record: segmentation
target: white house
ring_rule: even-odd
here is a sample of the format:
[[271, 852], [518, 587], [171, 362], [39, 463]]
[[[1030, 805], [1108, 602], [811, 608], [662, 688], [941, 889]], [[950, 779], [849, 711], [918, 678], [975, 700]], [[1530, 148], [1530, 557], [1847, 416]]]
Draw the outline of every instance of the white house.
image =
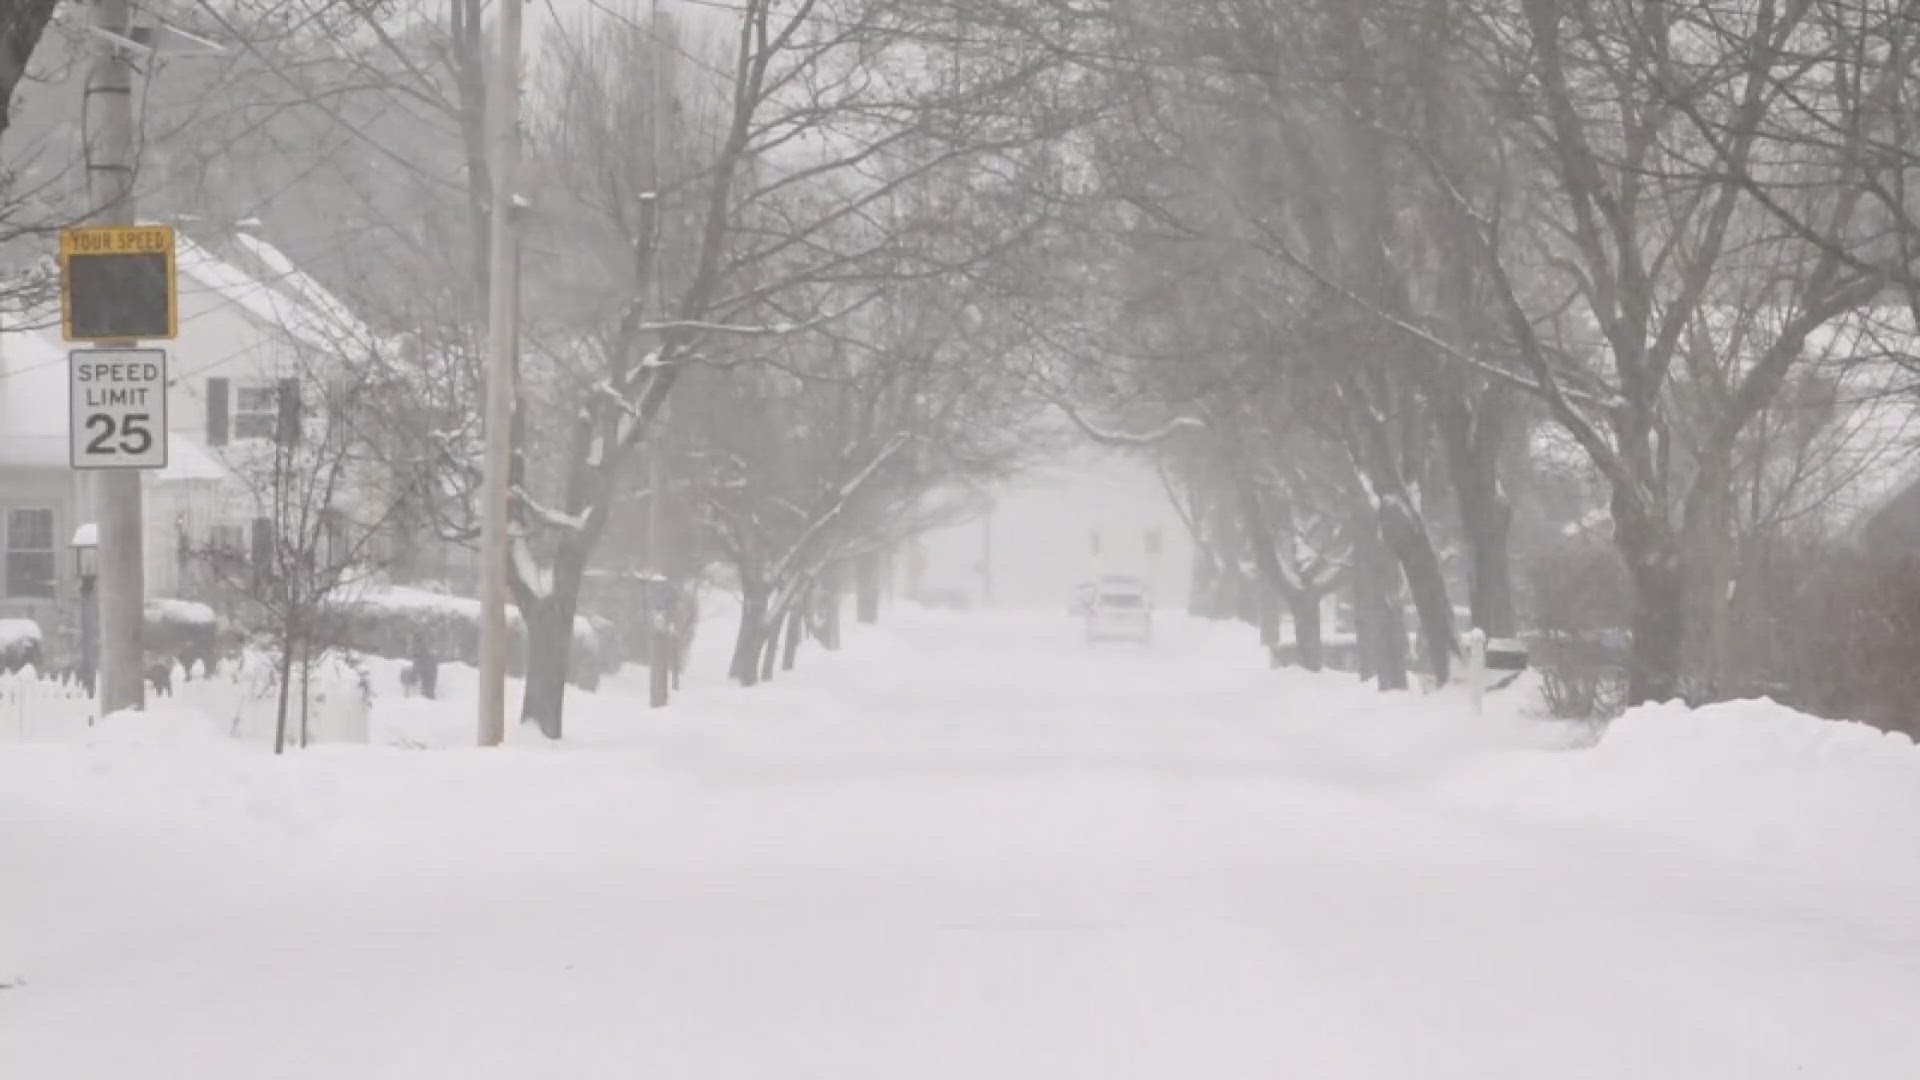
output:
[[1192, 539], [1151, 466], [1137, 456], [1088, 449], [1055, 467], [1021, 476], [993, 492], [994, 510], [981, 518], [927, 535], [918, 546], [918, 565], [903, 568], [908, 592], [918, 586], [962, 591], [998, 606], [1065, 610], [1076, 583], [1105, 572], [1123, 572], [1144, 577], [1162, 611], [1185, 608], [1193, 550]]
[[[175, 595], [183, 585], [184, 551], [217, 543], [245, 550], [259, 531], [251, 494], [221, 462], [229, 447], [275, 437], [282, 393], [301, 351], [337, 352], [371, 340], [369, 331], [349, 310], [270, 245], [243, 230], [217, 243], [179, 237], [179, 336], [164, 345], [169, 355], [168, 402], [169, 465], [147, 474], [143, 487], [146, 583], [149, 597]], [[91, 478], [68, 467], [67, 345], [44, 315], [11, 332], [0, 332], [0, 615], [33, 617], [45, 627], [65, 625], [77, 609], [74, 561], [67, 545], [77, 526], [91, 520]]]

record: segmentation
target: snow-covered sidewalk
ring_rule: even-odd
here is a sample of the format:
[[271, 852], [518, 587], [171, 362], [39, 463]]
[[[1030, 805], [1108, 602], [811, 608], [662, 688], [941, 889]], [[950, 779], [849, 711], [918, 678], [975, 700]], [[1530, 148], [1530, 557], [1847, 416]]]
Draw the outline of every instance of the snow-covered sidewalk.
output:
[[[0, 992], [0, 1076], [90, 1078], [568, 1077], [1093, 1078], [1881, 1078], [1905, 1074], [1919, 1058], [1920, 753], [1903, 741], [1758, 705], [1636, 715], [1594, 749], [1564, 750], [1565, 733], [1501, 714], [1471, 722], [1458, 698], [1373, 697], [1341, 677], [1268, 671], [1232, 630], [1171, 623], [1153, 650], [1086, 650], [1062, 616], [903, 614], [786, 680], [752, 691], [697, 686], [660, 714], [616, 688], [578, 698], [567, 748], [479, 750], [319, 749], [278, 759], [216, 741], [171, 750], [0, 746], [0, 906], [26, 986]], [[441, 708], [383, 699], [373, 718], [380, 738], [430, 745], [463, 736], [471, 711], [457, 694]]]

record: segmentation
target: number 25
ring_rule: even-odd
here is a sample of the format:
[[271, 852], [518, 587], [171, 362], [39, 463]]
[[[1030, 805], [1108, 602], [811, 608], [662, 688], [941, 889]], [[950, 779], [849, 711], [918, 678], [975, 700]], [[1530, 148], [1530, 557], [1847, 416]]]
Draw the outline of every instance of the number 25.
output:
[[[121, 453], [138, 456], [147, 452], [153, 446], [153, 434], [148, 426], [149, 414], [133, 413], [125, 416], [117, 426], [112, 414], [90, 414], [85, 421], [85, 429], [95, 434], [85, 447], [88, 455], [110, 455]], [[117, 430], [120, 437], [116, 445], [113, 441]]]

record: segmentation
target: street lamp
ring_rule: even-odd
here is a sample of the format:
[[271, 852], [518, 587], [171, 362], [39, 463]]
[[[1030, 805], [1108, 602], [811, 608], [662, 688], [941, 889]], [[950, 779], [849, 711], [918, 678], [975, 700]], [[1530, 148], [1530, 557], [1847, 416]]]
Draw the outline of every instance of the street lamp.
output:
[[98, 552], [97, 524], [90, 522], [77, 527], [70, 542], [74, 557], [74, 566], [79, 585], [81, 613], [81, 650], [80, 677], [90, 692], [95, 688], [99, 657], [99, 613], [97, 592]]

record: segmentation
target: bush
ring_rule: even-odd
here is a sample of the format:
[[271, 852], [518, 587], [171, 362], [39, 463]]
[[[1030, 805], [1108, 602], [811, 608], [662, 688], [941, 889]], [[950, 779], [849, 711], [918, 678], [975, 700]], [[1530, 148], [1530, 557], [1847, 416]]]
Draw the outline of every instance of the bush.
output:
[[1532, 629], [1527, 638], [1531, 664], [1539, 673], [1543, 699], [1551, 717], [1573, 720], [1609, 720], [1624, 712], [1628, 686], [1628, 638], [1622, 629], [1630, 615], [1624, 599], [1631, 594], [1623, 569], [1613, 552], [1575, 551], [1533, 557], [1527, 562]]
[[396, 659], [415, 659], [424, 651], [434, 659], [477, 662], [479, 602], [409, 589], [392, 589], [348, 602], [339, 608], [338, 644], [358, 652]]
[[1611, 720], [1624, 712], [1628, 698], [1627, 661], [1624, 643], [1614, 635], [1575, 635], [1562, 632], [1536, 635], [1529, 643], [1530, 663], [1538, 671], [1543, 701], [1550, 717], [1572, 720]]
[[150, 658], [178, 661], [184, 668], [191, 668], [196, 660], [209, 667], [235, 643], [231, 629], [207, 604], [171, 598], [152, 598], [144, 606], [143, 646]]
[[1818, 575], [1805, 580], [1799, 601], [1783, 618], [1787, 647], [1779, 677], [1787, 704], [1829, 718], [1858, 720], [1886, 730], [1920, 736], [1920, 718], [1913, 703], [1920, 700], [1920, 634], [1920, 557], [1906, 556], [1887, 558], [1848, 557], [1830, 562]]
[[31, 619], [0, 619], [0, 674], [10, 674], [30, 665], [38, 668], [42, 663], [42, 636], [40, 626]]
[[[361, 653], [414, 661], [424, 649], [434, 660], [479, 663], [479, 601], [402, 587], [377, 592], [342, 605], [337, 644]], [[618, 670], [621, 662], [611, 622], [598, 616], [575, 617], [570, 658], [570, 681], [586, 689], [596, 688], [600, 677]], [[508, 616], [514, 644], [509, 654], [509, 673], [524, 674], [526, 647], [524, 623], [516, 610], [509, 609]]]

